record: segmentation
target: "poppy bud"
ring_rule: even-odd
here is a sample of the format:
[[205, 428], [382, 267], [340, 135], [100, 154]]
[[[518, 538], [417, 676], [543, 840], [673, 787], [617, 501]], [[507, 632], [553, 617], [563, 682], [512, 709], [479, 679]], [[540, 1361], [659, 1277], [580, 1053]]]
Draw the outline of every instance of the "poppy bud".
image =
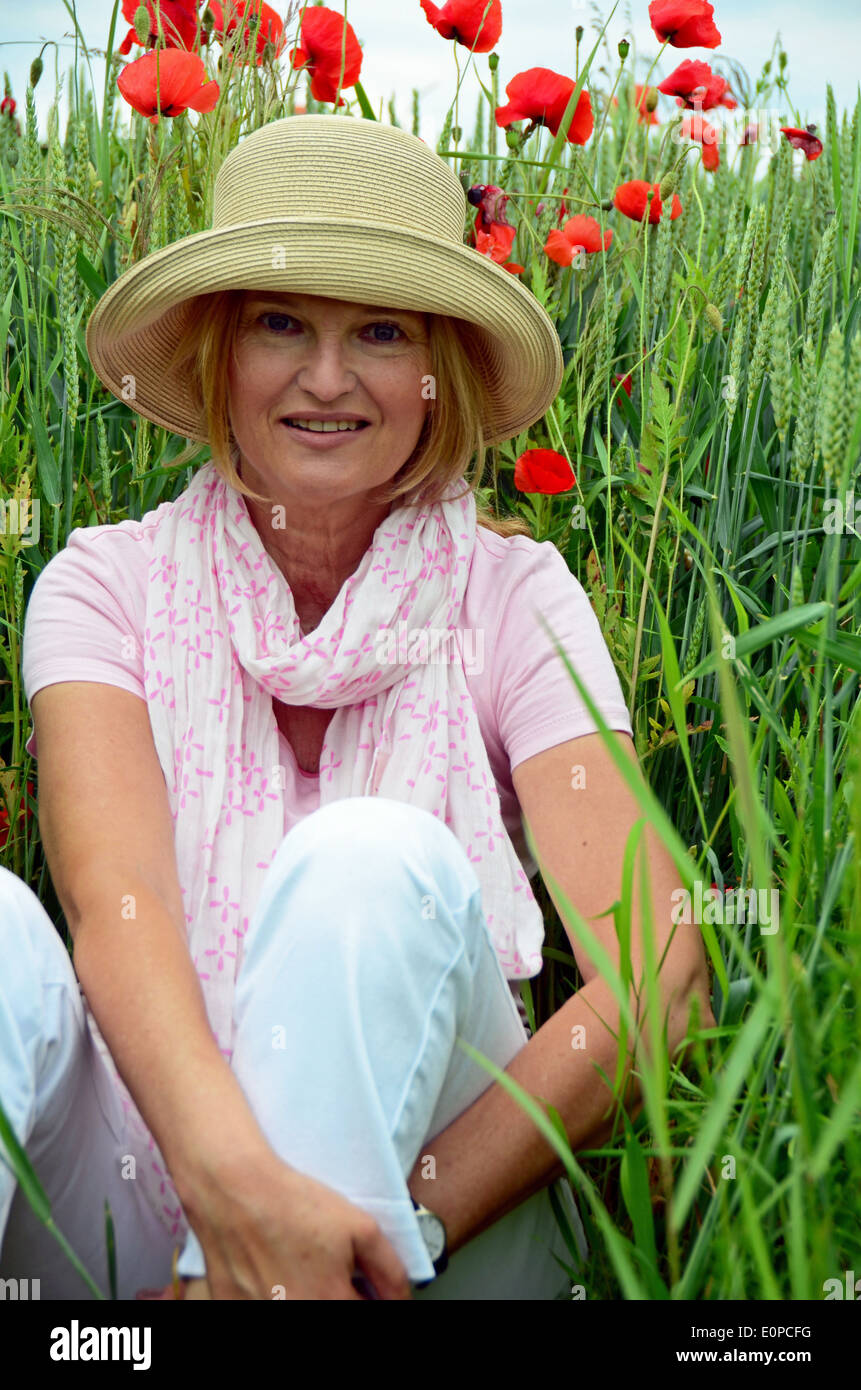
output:
[[463, 134], [461, 126], [454, 126], [451, 131], [451, 138], [453, 142], [457, 144], [461, 141]]
[[509, 128], [506, 132], [506, 144], [511, 149], [516, 149], [520, 143], [521, 136], [519, 132], [513, 128]]
[[207, 4], [201, 16], [201, 24], [203, 29], [210, 30], [216, 25], [216, 16]]
[[643, 105], [647, 111], [651, 112], [656, 109], [658, 102], [658, 94], [656, 88], [650, 88], [643, 102]]
[[724, 326], [723, 316], [717, 306], [712, 303], [708, 303], [705, 308], [704, 313], [706, 318], [709, 323], [718, 333], [722, 331]]
[[785, 68], [787, 61], [787, 56], [785, 52], [781, 51], [778, 61], [781, 72]]
[[488, 61], [488, 66], [492, 72], [496, 71], [498, 67], [499, 59], [498, 55], [495, 51], [489, 54]]
[[42, 74], [43, 68], [43, 64], [41, 56], [37, 56], [32, 63], [30, 70], [30, 86], [35, 88]]
[[145, 4], [140, 4], [134, 13], [133, 26], [138, 43], [142, 45], [146, 45], [150, 36], [150, 15]]
[[582, 25], [578, 25], [575, 30], [575, 38], [578, 45], [582, 39], [584, 31], [584, 27]]
[[662, 203], [668, 199], [675, 189], [677, 181], [677, 170], [671, 169], [661, 179], [658, 192]]
[[630, 46], [627, 40], [623, 38], [618, 45], [618, 51], [620, 59], [625, 60], [628, 55]]

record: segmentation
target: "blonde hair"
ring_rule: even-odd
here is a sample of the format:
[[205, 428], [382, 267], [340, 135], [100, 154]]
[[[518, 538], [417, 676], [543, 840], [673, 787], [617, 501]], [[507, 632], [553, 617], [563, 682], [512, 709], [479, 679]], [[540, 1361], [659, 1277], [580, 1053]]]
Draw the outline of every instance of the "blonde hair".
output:
[[[413, 452], [379, 497], [403, 506], [439, 501], [448, 485], [462, 477], [468, 490], [476, 491], [483, 470], [485, 446], [481, 423], [487, 406], [483, 376], [473, 370], [471, 362], [481, 355], [475, 332], [468, 322], [428, 313], [430, 372], [436, 393]], [[204, 413], [213, 463], [226, 482], [244, 495], [262, 502], [272, 501], [248, 488], [236, 472], [240, 454], [230, 425], [228, 406], [228, 369], [246, 291], [233, 289], [197, 296], [188, 328], [167, 363], [169, 370], [186, 373], [198, 409]], [[533, 535], [527, 523], [517, 516], [499, 518], [477, 500], [477, 523], [501, 536]], [[184, 463], [198, 448], [197, 444], [172, 461], [174, 466]]]

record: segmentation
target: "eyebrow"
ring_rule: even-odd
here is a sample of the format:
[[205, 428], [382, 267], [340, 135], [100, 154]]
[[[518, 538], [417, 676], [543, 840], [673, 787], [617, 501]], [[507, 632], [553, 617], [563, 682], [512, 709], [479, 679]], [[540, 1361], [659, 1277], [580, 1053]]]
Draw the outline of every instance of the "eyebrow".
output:
[[[256, 305], [262, 303], [274, 302], [293, 303], [296, 297], [288, 292], [273, 292], [269, 293], [261, 291], [249, 294], [246, 305]], [[422, 317], [422, 311], [396, 308], [389, 306], [380, 306], [358, 305], [356, 307], [358, 313], [379, 314], [402, 314]]]

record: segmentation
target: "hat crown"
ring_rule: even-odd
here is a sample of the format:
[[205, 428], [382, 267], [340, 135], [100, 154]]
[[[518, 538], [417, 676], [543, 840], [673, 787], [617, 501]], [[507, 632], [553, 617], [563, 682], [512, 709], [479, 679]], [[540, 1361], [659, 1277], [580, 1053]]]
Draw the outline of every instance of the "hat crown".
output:
[[395, 126], [364, 119], [324, 114], [287, 117], [266, 124], [240, 141], [222, 163], [215, 181], [212, 230], [235, 224], [275, 218], [361, 220], [401, 226], [462, 244], [467, 205], [464, 191], [455, 173], [419, 138]]

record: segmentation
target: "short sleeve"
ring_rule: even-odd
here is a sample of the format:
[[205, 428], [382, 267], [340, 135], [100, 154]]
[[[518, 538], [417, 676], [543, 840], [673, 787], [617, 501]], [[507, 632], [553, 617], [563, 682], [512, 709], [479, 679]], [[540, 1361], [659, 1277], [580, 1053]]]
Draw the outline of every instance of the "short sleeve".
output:
[[528, 758], [558, 744], [599, 730], [553, 642], [540, 621], [543, 615], [610, 729], [633, 733], [621, 685], [595, 613], [579, 580], [572, 574], [559, 550], [550, 541], [533, 545], [525, 568], [520, 568], [508, 594], [497, 636], [498, 649], [495, 654], [493, 694], [500, 736], [512, 769]]
[[[26, 609], [22, 646], [22, 678], [28, 705], [41, 687], [64, 681], [89, 681], [115, 685], [145, 699], [142, 675], [142, 650], [136, 610], [134, 577], [142, 559], [140, 543], [128, 532], [114, 526], [72, 530], [66, 547], [50, 559], [35, 581]], [[25, 746], [27, 752], [39, 757], [35, 733], [32, 729]]]

